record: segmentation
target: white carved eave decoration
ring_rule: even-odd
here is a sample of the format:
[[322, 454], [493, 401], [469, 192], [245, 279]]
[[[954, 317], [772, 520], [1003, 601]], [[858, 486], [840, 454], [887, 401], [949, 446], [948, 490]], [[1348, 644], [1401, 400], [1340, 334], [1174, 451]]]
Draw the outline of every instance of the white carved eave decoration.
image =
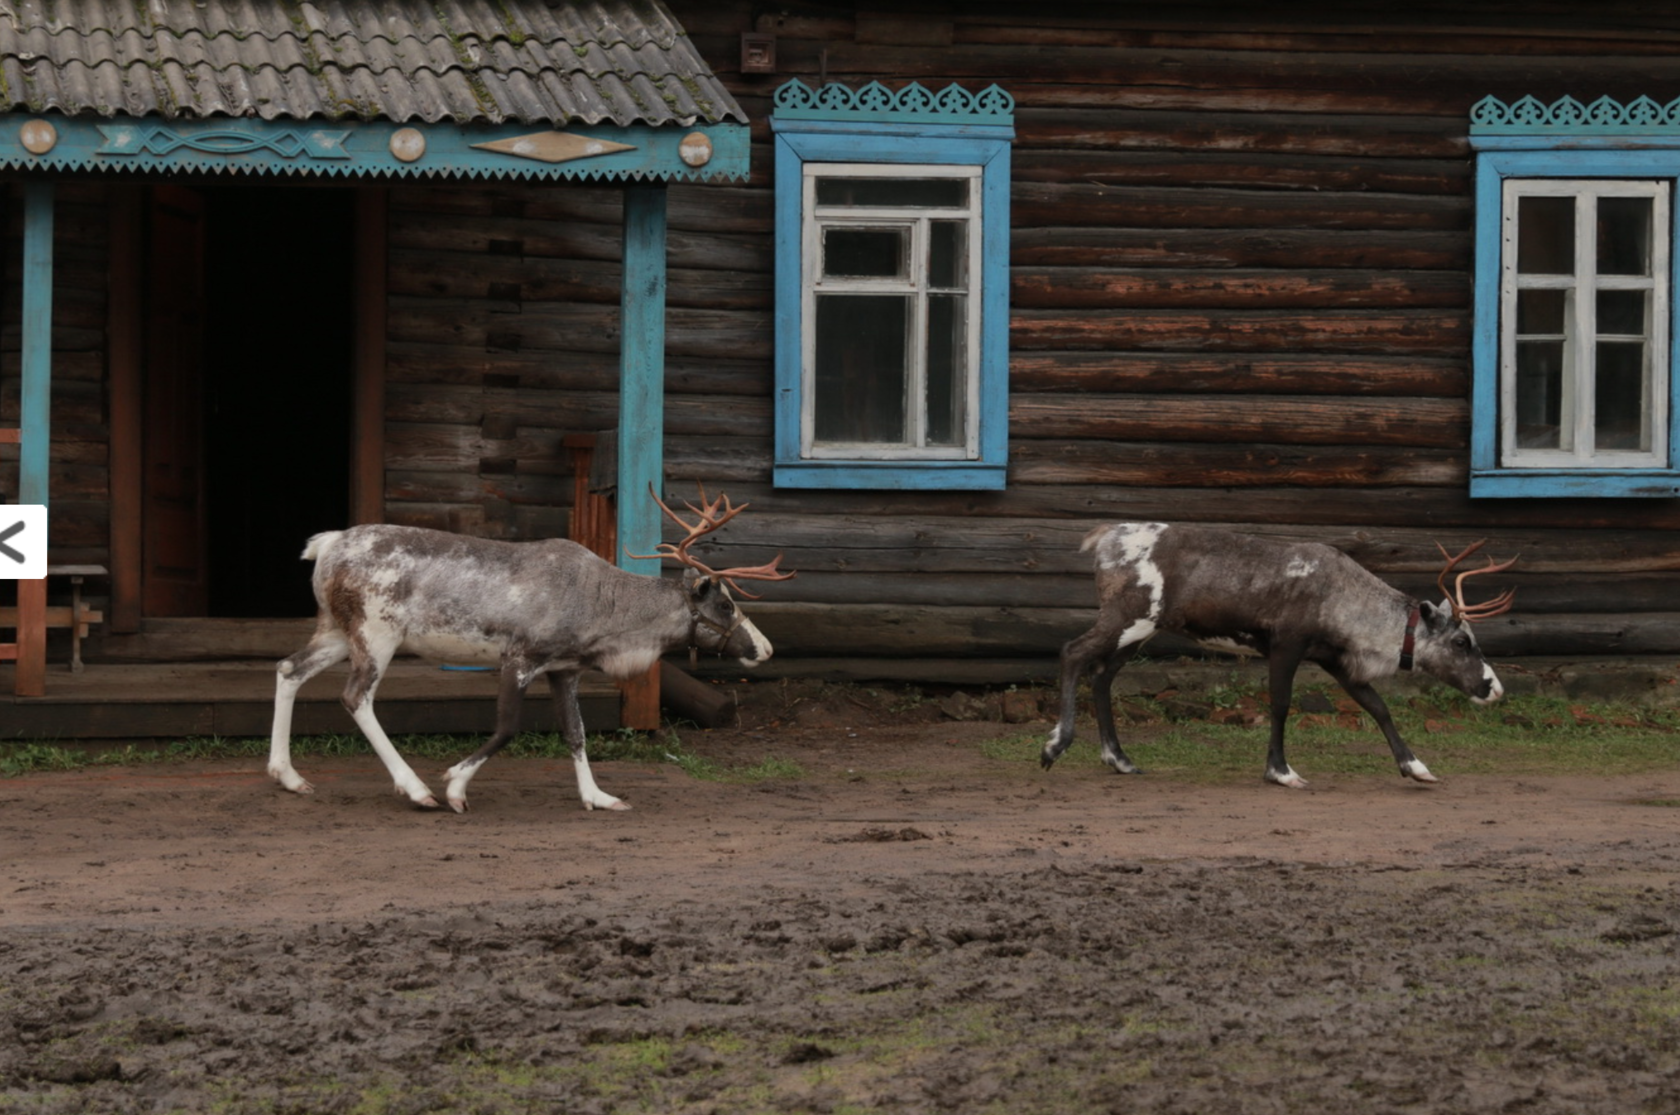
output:
[[634, 146], [597, 138], [556, 131], [546, 131], [473, 145], [474, 148], [552, 164], [634, 150]]

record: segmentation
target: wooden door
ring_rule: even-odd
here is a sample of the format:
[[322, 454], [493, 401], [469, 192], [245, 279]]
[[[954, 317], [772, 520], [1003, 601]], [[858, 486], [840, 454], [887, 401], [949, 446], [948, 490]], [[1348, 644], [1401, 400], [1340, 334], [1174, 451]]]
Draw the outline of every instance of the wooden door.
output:
[[142, 457], [142, 605], [145, 616], [204, 616], [208, 607], [208, 581], [206, 560], [203, 389], [205, 204], [200, 192], [181, 187], [160, 184], [152, 189], [146, 269]]

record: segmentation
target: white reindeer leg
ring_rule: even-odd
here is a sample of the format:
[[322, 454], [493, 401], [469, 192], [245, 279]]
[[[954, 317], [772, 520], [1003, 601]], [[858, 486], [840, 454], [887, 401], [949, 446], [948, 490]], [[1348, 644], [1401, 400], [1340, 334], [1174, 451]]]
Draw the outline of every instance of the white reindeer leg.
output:
[[603, 809], [621, 811], [630, 810], [630, 806], [619, 799], [601, 791], [595, 782], [587, 759], [585, 730], [578, 701], [578, 674], [549, 672], [548, 678], [556, 716], [561, 726], [563, 735], [570, 748], [578, 783], [578, 792], [586, 810]]
[[395, 647], [362, 650], [352, 647], [352, 670], [342, 698], [345, 705], [392, 776], [397, 794], [407, 796], [414, 804], [426, 808], [437, 808], [438, 804], [429, 789], [396, 750], [376, 718], [372, 706], [378, 683]]
[[271, 736], [271, 746], [267, 772], [287, 790], [302, 794], [313, 793], [314, 787], [297, 773], [291, 759], [290, 739], [295, 698], [304, 683], [324, 669], [343, 659], [348, 652], [348, 643], [341, 631], [334, 629], [316, 635], [303, 651], [284, 660], [277, 667], [275, 706]]

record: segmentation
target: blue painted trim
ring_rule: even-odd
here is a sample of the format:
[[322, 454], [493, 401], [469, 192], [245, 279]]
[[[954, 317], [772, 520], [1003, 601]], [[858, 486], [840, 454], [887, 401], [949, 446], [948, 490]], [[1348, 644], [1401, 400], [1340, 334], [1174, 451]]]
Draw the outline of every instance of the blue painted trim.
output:
[[[775, 456], [774, 483], [780, 487], [820, 488], [998, 490], [1005, 486], [1008, 445], [1009, 203], [1012, 126], [989, 124], [938, 124], [925, 122], [839, 121], [772, 117], [775, 167], [776, 327]], [[801, 457], [803, 164], [807, 161], [980, 166], [981, 170], [982, 275], [980, 352], [978, 358], [978, 460], [808, 460]]]
[[1667, 133], [1680, 135], [1680, 97], [1663, 106], [1645, 95], [1625, 104], [1604, 95], [1587, 104], [1567, 95], [1547, 104], [1530, 95], [1509, 104], [1490, 94], [1471, 108], [1471, 136], [1492, 134], [1515, 135], [1618, 135]]
[[666, 272], [667, 191], [662, 183], [635, 183], [625, 185], [623, 221], [623, 276], [621, 294], [620, 408], [618, 434], [617, 566], [623, 570], [660, 576], [661, 560], [629, 557], [629, 553], [652, 555], [661, 539], [661, 511], [648, 495], [650, 489], [663, 494], [663, 408]]
[[1526, 469], [1484, 473], [1472, 472], [1470, 480], [1471, 498], [1673, 498], [1680, 497], [1680, 470], [1670, 469], [1638, 470], [1587, 470], [1573, 471]]
[[1499, 468], [1499, 294], [1503, 184], [1505, 178], [1680, 178], [1680, 136], [1671, 141], [1631, 149], [1614, 141], [1590, 140], [1596, 146], [1561, 145], [1555, 138], [1537, 147], [1532, 138], [1509, 141], [1486, 137], [1472, 144], [1478, 147], [1475, 186], [1476, 223], [1473, 298], [1471, 472], [1469, 495], [1473, 498], [1673, 498], [1680, 495], [1680, 221], [1671, 222], [1670, 325], [1669, 461], [1667, 469], [1601, 469]]
[[24, 184], [20, 415], [19, 504], [46, 506], [49, 502], [51, 364], [52, 360], [54, 185], [50, 182], [32, 180]]
[[1014, 97], [994, 83], [977, 94], [972, 94], [954, 82], [936, 94], [915, 81], [895, 92], [875, 80], [855, 90], [833, 81], [814, 89], [798, 79], [792, 79], [778, 88], [773, 95], [773, 115], [785, 120], [842, 120], [850, 122], [928, 122], [941, 124], [980, 123], [1013, 124]]
[[1471, 469], [1491, 470], [1497, 467], [1499, 434], [1499, 291], [1501, 244], [1502, 177], [1488, 160], [1478, 159], [1475, 187], [1477, 221], [1475, 226], [1474, 255], [1472, 358], [1472, 424]]
[[[226, 118], [169, 121], [153, 118], [88, 119], [16, 114], [0, 115], [0, 168], [56, 171], [192, 172], [340, 177], [679, 180], [747, 179], [749, 173], [750, 139], [747, 125], [709, 124], [671, 128], [568, 125], [554, 130], [629, 145], [634, 149], [553, 164], [476, 148], [478, 144], [550, 131], [541, 125], [402, 124], [389, 121], [320, 123]], [[48, 122], [58, 133], [57, 145], [41, 156], [25, 150], [20, 139], [21, 125], [32, 120]], [[411, 163], [400, 160], [391, 151], [392, 135], [405, 128], [417, 131], [425, 140], [425, 153]], [[699, 132], [712, 142], [712, 157], [702, 167], [689, 167], [682, 159], [683, 140]]]
[[967, 461], [907, 464], [903, 462], [803, 461], [795, 463], [777, 463], [774, 468], [774, 484], [778, 487], [820, 489], [895, 490], [1003, 490], [1007, 482], [1006, 466]]

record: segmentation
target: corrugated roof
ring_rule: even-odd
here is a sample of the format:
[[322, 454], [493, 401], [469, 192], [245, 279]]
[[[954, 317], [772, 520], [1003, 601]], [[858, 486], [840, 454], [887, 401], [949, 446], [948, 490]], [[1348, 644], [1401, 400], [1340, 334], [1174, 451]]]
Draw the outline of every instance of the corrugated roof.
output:
[[0, 0], [0, 101], [13, 111], [196, 118], [217, 116], [415, 122], [658, 125], [748, 121], [745, 114], [701, 58], [678, 22], [657, 0], [111, 0]]

